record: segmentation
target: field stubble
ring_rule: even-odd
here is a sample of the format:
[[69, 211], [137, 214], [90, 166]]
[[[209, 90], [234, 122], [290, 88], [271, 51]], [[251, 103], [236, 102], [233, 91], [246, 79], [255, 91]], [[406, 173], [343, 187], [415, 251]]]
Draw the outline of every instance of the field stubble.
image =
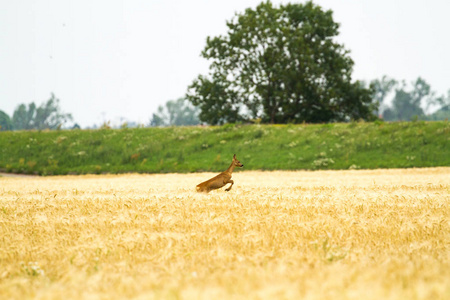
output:
[[239, 172], [233, 175], [235, 184], [229, 193], [220, 190], [205, 194], [194, 193], [195, 185], [209, 178], [211, 173], [147, 175], [102, 175], [20, 178], [0, 178], [0, 298], [9, 299], [111, 299], [115, 298], [158, 299], [212, 299], [217, 298], [252, 299], [448, 299], [450, 295], [450, 233], [449, 212], [450, 168], [359, 171]]

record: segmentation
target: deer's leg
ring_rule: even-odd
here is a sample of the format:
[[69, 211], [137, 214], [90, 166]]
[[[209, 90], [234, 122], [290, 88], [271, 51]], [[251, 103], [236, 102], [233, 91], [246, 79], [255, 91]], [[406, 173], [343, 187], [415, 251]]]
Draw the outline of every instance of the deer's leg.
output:
[[234, 181], [232, 180], [230, 180], [226, 183], [231, 183], [231, 185], [226, 189], [224, 190], [226, 191], [230, 191], [234, 183]]

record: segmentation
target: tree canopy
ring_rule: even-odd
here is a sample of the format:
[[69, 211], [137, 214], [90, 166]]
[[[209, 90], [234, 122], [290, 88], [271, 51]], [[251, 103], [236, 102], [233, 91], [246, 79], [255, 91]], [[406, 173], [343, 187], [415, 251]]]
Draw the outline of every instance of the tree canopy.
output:
[[333, 21], [332, 12], [310, 2], [303, 4], [287, 4], [276, 7], [269, 1], [262, 3], [254, 9], [248, 9], [242, 14], [236, 14], [234, 18], [227, 23], [228, 31], [226, 36], [208, 37], [202, 56], [210, 61], [210, 74], [198, 76], [189, 87], [187, 97], [194, 105], [200, 108], [200, 120], [212, 124], [219, 124], [261, 118], [264, 123], [284, 123], [345, 121], [351, 119], [372, 119], [374, 108], [370, 91], [357, 81], [353, 82], [351, 77], [353, 62], [344, 46], [335, 41], [339, 25]]

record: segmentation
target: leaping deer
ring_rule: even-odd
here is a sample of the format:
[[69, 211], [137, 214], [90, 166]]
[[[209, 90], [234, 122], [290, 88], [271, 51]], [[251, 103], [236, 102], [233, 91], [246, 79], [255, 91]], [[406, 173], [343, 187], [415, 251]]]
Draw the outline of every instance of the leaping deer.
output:
[[236, 154], [234, 154], [231, 164], [227, 170], [208, 180], [197, 185], [196, 188], [197, 192], [205, 192], [207, 193], [211, 191], [211, 190], [218, 189], [224, 186], [229, 183], [232, 184], [224, 191], [230, 191], [235, 181], [231, 180], [233, 170], [236, 166], [241, 167], [243, 167], [243, 163], [242, 165], [239, 160], [236, 158]]

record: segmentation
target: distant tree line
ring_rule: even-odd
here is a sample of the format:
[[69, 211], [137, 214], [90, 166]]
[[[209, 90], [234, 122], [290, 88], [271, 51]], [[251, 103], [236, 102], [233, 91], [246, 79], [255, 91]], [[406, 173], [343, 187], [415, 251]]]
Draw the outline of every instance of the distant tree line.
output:
[[50, 99], [38, 106], [33, 102], [27, 105], [21, 104], [14, 110], [12, 117], [0, 110], [0, 130], [30, 130], [34, 129], [39, 130], [49, 129], [52, 130], [61, 128], [67, 121], [71, 121], [73, 119], [71, 114], [61, 112], [59, 105], [59, 100], [52, 93]]
[[[407, 121], [416, 119], [427, 120], [444, 120], [450, 118], [450, 89], [446, 95], [437, 96], [428, 83], [424, 79], [420, 77], [409, 86], [403, 81], [398, 81], [383, 75], [381, 79], [374, 80], [370, 83], [373, 95], [373, 101], [377, 103], [378, 108], [377, 113], [379, 117], [387, 121]], [[432, 113], [425, 113], [432, 108], [436, 110]]]
[[[381, 79], [372, 80], [366, 89], [370, 91], [371, 106], [375, 108], [372, 112], [373, 117], [389, 121], [432, 120], [450, 120], [450, 89], [446, 95], [438, 96], [424, 79], [420, 77], [408, 86], [404, 80], [400, 81], [384, 75]], [[50, 99], [38, 106], [34, 102], [27, 104], [20, 104], [15, 110], [12, 117], [0, 110], [0, 130], [29, 130], [58, 129], [73, 119], [71, 114], [61, 112], [59, 105], [60, 100], [52, 93]], [[186, 98], [180, 98], [176, 100], [171, 100], [160, 106], [150, 119], [148, 126], [191, 126], [203, 123], [211, 124], [200, 120], [201, 108], [195, 106]], [[133, 122], [124, 124], [119, 128], [134, 127], [139, 126]], [[112, 128], [109, 124], [104, 123], [100, 128]], [[75, 128], [80, 128], [75, 123]]]

